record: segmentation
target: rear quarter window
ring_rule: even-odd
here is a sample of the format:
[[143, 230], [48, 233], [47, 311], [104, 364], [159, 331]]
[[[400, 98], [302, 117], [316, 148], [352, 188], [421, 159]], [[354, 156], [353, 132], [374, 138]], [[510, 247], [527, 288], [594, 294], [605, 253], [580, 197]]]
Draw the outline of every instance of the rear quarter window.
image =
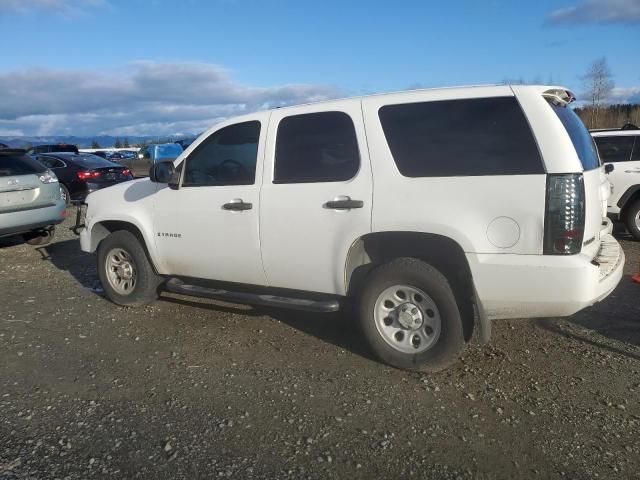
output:
[[408, 177], [435, 177], [540, 174], [545, 172], [535, 140], [522, 110], [514, 97], [465, 99], [390, 105], [382, 107], [379, 111], [379, 117], [392, 155], [401, 174]]
[[599, 167], [600, 163], [596, 147], [593, 139], [582, 121], [572, 109], [565, 105], [559, 105], [550, 100], [548, 102], [562, 123], [571, 140], [585, 172]]

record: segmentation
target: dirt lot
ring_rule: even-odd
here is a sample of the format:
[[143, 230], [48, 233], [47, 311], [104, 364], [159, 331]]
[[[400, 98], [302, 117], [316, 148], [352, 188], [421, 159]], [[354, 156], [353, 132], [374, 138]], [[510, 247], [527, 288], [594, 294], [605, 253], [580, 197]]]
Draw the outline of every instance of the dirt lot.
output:
[[640, 261], [640, 245], [621, 237], [627, 256], [627, 274], [616, 291], [604, 302], [568, 319], [495, 321], [492, 343], [484, 348], [471, 344], [459, 364], [442, 374], [426, 375], [399, 371], [372, 361], [349, 317], [257, 309], [166, 295], [154, 305], [141, 309], [119, 308], [104, 299], [96, 276], [94, 256], [82, 254], [75, 236], [61, 228], [55, 244], [37, 249], [12, 238], [0, 241], [0, 479], [103, 478], [448, 478], [640, 478], [640, 286], [629, 282]]

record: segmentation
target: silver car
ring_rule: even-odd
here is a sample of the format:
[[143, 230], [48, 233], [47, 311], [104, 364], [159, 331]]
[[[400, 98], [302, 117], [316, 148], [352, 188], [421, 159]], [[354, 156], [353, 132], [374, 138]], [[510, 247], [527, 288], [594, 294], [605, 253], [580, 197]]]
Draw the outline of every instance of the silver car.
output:
[[29, 245], [44, 245], [50, 242], [53, 238], [55, 226], [63, 221], [65, 216], [65, 203], [61, 196], [60, 186], [54, 173], [38, 162], [25, 154], [25, 150], [7, 149], [0, 149], [0, 237], [22, 235]]

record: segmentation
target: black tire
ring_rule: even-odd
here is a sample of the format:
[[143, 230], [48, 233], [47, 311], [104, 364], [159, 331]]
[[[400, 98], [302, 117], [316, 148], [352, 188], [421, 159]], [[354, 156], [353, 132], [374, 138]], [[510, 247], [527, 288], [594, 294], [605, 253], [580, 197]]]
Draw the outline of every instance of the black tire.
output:
[[[359, 323], [367, 341], [374, 354], [383, 362], [398, 368], [411, 370], [434, 371], [442, 370], [457, 360], [465, 344], [462, 317], [454, 293], [446, 277], [435, 268], [422, 261], [412, 258], [399, 258], [372, 271], [366, 279], [360, 298], [359, 313]], [[428, 349], [419, 353], [405, 353], [391, 346], [378, 329], [375, 318], [376, 301], [383, 292], [396, 285], [407, 285], [423, 291], [435, 302], [440, 318], [440, 332], [435, 341]]]
[[[107, 297], [116, 304], [124, 306], [141, 306], [152, 302], [158, 298], [158, 288], [160, 284], [160, 278], [154, 271], [143, 246], [135, 235], [129, 231], [121, 230], [112, 233], [100, 242], [97, 251], [97, 268], [99, 277]], [[107, 275], [107, 257], [113, 250], [123, 250], [128, 256], [127, 261], [132, 266], [135, 273], [135, 280], [129, 292], [123, 294], [115, 289], [110, 282]]]
[[625, 209], [624, 220], [626, 227], [629, 232], [636, 240], [640, 240], [640, 227], [636, 220], [640, 212], [640, 199], [637, 200]]
[[70, 194], [68, 189], [65, 185], [61, 184], [60, 183], [61, 195], [65, 201], [65, 206], [69, 206], [71, 202]]
[[35, 246], [43, 246], [49, 244], [53, 239], [55, 235], [55, 228], [53, 227], [49, 229], [31, 232], [23, 235], [23, 238], [27, 244]]

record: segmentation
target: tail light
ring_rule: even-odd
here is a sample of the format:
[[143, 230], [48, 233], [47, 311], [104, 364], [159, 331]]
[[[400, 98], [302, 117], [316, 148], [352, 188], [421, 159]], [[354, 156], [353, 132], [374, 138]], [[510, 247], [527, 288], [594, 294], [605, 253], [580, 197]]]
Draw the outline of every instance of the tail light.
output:
[[100, 172], [92, 171], [78, 171], [77, 173], [77, 177], [81, 180], [87, 180], [96, 178], [100, 176], [101, 174]]
[[568, 255], [580, 253], [584, 236], [585, 214], [585, 194], [583, 178], [582, 174], [548, 174], [547, 179], [545, 220], [544, 235], [544, 243], [543, 254], [548, 255]]
[[128, 169], [123, 169], [121, 172], [121, 174], [125, 176], [129, 176], [131, 175], [131, 171]]

